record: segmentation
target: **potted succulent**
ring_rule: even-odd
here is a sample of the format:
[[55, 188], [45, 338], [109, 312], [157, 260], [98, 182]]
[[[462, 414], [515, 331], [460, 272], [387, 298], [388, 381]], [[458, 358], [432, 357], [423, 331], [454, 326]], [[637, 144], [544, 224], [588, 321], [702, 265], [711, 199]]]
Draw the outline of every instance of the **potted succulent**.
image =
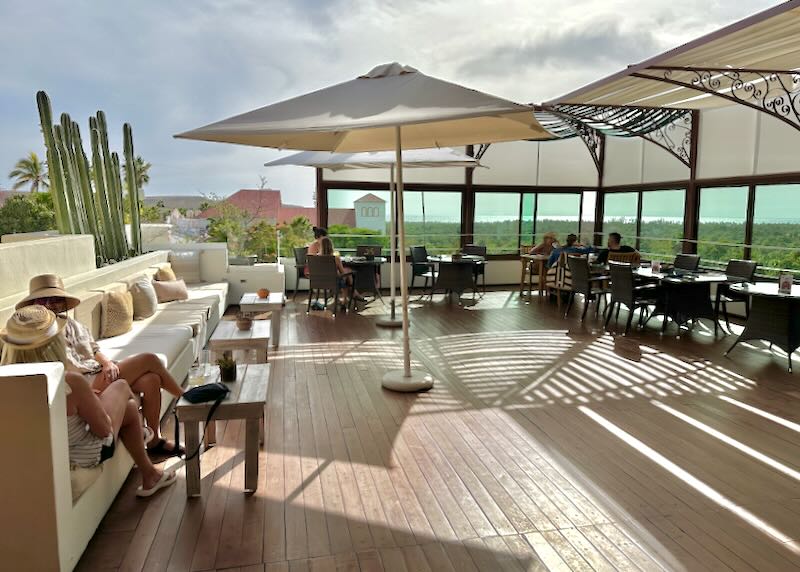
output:
[[268, 298], [270, 294], [270, 290], [266, 288], [261, 288], [257, 291], [257, 295], [259, 299], [264, 299]]
[[236, 380], [237, 374], [237, 368], [235, 360], [233, 359], [231, 351], [224, 351], [222, 357], [217, 360], [216, 362], [220, 369], [220, 373], [221, 381], [226, 382], [232, 382]]
[[237, 328], [241, 331], [246, 331], [251, 329], [253, 321], [251, 317], [244, 314], [239, 314], [236, 320], [236, 324]]

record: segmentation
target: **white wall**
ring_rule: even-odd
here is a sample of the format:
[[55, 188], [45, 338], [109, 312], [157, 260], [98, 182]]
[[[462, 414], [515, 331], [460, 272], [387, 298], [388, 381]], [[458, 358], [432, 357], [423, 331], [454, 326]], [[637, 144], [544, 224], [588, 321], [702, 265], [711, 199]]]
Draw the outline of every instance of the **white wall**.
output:
[[538, 143], [520, 141], [519, 142], [497, 143], [490, 146], [481, 159], [481, 163], [485, 168], [474, 169], [473, 183], [489, 185], [493, 184], [512, 185], [535, 185], [538, 175]]

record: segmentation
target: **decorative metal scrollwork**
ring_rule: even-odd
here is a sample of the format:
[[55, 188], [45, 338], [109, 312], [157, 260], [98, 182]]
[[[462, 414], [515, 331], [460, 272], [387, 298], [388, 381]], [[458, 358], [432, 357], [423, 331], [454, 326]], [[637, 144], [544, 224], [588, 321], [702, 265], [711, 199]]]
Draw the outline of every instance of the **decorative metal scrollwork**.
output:
[[675, 121], [649, 133], [642, 135], [643, 138], [663, 148], [682, 162], [689, 168], [691, 164], [692, 134], [692, 113], [689, 111]]
[[477, 146], [477, 150], [475, 151], [474, 158], [479, 161], [481, 160], [486, 151], [487, 151], [491, 144], [489, 143], [484, 143], [486, 144], [481, 144]]
[[586, 146], [594, 162], [599, 175], [601, 171], [601, 163], [600, 156], [603, 143], [603, 136], [600, 131], [588, 125], [582, 121], [568, 114], [554, 109], [548, 108], [547, 113], [556, 116], [569, 126], [572, 136], [578, 135]]
[[633, 74], [637, 77], [659, 81], [695, 90], [726, 99], [759, 110], [800, 129], [800, 72], [791, 70], [773, 70], [652, 66], [646, 70]]

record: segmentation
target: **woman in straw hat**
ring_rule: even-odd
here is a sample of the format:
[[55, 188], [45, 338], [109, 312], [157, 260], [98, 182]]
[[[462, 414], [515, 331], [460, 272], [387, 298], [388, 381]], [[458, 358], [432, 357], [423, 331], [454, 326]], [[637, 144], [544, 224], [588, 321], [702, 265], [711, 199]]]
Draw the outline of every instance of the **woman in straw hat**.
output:
[[[148, 426], [153, 432], [152, 439], [146, 444], [149, 454], [159, 457], [184, 454], [184, 449], [179, 445], [160, 437], [161, 388], [178, 398], [184, 391], [154, 353], [142, 353], [130, 356], [118, 362], [110, 359], [102, 353], [91, 333], [84, 325], [70, 317], [66, 317], [64, 337], [66, 343], [67, 359], [73, 369], [86, 375], [92, 387], [98, 392], [104, 392], [110, 384], [118, 379], [126, 379], [133, 391], [142, 396], [142, 411]], [[16, 305], [17, 309], [33, 304], [40, 304], [59, 316], [80, 304], [80, 299], [67, 293], [60, 278], [52, 274], [34, 276], [30, 281], [29, 295]]]
[[70, 369], [63, 335], [66, 319], [39, 305], [30, 305], [17, 310], [9, 319], [5, 328], [0, 331], [2, 346], [0, 365], [20, 363], [62, 362], [68, 370], [65, 375], [67, 394], [67, 424], [70, 465], [91, 468], [113, 456], [117, 435], [121, 439], [142, 473], [142, 485], [137, 491], [137, 496], [150, 496], [162, 488], [172, 485], [176, 479], [175, 471], [161, 471], [152, 464], [144, 448], [142, 422], [129, 385], [122, 379], [114, 381], [99, 396], [94, 392], [84, 376]]

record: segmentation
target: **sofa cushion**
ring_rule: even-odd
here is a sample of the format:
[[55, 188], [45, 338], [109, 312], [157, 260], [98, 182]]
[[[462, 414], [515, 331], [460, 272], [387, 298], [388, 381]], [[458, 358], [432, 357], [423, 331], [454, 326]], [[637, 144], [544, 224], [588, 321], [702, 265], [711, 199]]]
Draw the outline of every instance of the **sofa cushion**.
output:
[[163, 281], [154, 281], [153, 284], [157, 297], [159, 303], [188, 299], [188, 292], [184, 280], [180, 279], [179, 280]]
[[142, 275], [131, 285], [130, 290], [133, 302], [134, 319], [143, 319], [151, 316], [155, 313], [158, 303], [155, 290], [150, 279]]
[[176, 325], [146, 324], [143, 322], [136, 322], [131, 330], [125, 334], [98, 341], [102, 352], [112, 359], [119, 360], [140, 353], [155, 353], [166, 367], [170, 367], [185, 348], [192, 338], [192, 327], [184, 325]]
[[192, 331], [192, 337], [195, 337], [204, 331], [205, 324], [208, 320], [208, 310], [205, 306], [200, 305], [196, 306], [185, 306], [178, 308], [168, 308], [163, 310], [159, 310], [155, 315], [136, 324], [140, 323], [148, 327], [153, 324], [169, 326], [174, 325], [182, 325], [190, 327]]
[[70, 468], [70, 478], [73, 503], [77, 501], [81, 496], [99, 477], [103, 469], [103, 465], [101, 464], [91, 468], [79, 467]]
[[133, 302], [130, 292], [108, 292], [103, 296], [102, 309], [102, 317], [100, 337], [105, 338], [116, 336], [128, 332], [131, 328], [133, 321]]
[[197, 283], [201, 281], [200, 260], [200, 251], [172, 251], [169, 255], [169, 261], [176, 276], [185, 280], [186, 283]]
[[174, 271], [169, 263], [162, 265], [156, 273], [155, 276], [156, 281], [173, 281], [177, 278]]

